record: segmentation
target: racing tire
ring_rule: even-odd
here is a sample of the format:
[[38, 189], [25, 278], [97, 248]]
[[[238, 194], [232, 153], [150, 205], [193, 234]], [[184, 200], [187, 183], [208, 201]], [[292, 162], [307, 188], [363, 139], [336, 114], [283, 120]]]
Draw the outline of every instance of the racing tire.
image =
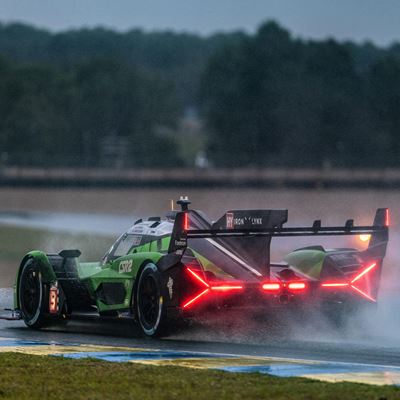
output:
[[47, 288], [45, 284], [43, 283], [40, 265], [32, 259], [28, 259], [22, 267], [18, 288], [18, 298], [23, 320], [27, 326], [33, 329], [40, 329], [49, 325], [49, 320], [48, 316], [46, 316], [48, 304], [47, 303], [48, 296], [46, 296]]
[[166, 336], [168, 333], [168, 322], [166, 314], [166, 310], [161, 282], [161, 275], [155, 264], [149, 263], [144, 266], [139, 276], [136, 289], [134, 305], [136, 317], [141, 330], [146, 337], [155, 337]]

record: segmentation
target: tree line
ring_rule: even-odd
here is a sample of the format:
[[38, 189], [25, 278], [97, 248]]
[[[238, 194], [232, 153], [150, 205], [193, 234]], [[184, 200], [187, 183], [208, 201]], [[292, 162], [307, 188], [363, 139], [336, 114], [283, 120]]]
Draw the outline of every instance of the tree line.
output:
[[234, 32], [203, 37], [192, 34], [169, 32], [144, 32], [137, 29], [122, 33], [101, 28], [76, 30], [54, 33], [21, 24], [0, 24], [0, 156], [2, 162], [11, 165], [62, 166], [144, 166], [184, 166], [192, 163], [184, 154], [198, 139], [187, 135], [180, 122], [188, 110], [195, 110], [203, 127], [195, 134], [202, 135], [202, 149], [212, 165], [241, 167], [252, 166], [350, 166], [367, 167], [400, 165], [400, 43], [382, 49], [371, 43], [338, 42], [332, 39], [320, 41], [299, 39], [275, 22], [270, 21], [261, 25], [255, 33]]

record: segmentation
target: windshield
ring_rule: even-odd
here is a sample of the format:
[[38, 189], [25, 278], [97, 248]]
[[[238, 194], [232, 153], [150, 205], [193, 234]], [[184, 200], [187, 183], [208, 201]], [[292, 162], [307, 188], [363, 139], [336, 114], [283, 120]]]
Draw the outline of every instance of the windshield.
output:
[[117, 240], [103, 258], [102, 262], [105, 263], [126, 255], [135, 247], [141, 245], [142, 235], [138, 235], [125, 233], [119, 238]]

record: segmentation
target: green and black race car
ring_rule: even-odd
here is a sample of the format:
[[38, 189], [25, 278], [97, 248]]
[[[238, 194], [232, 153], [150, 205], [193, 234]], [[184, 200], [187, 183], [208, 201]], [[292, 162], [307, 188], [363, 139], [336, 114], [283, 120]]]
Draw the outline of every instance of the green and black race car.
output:
[[[122, 317], [135, 319], [146, 336], [161, 336], [174, 331], [181, 323], [209, 313], [220, 313], [223, 319], [224, 311], [231, 309], [257, 313], [295, 307], [315, 306], [339, 313], [364, 304], [374, 304], [377, 299], [380, 277], [388, 239], [389, 209], [378, 209], [372, 226], [354, 226], [352, 219], [339, 227], [324, 227], [318, 219], [309, 227], [283, 227], [288, 217], [288, 210], [228, 210], [217, 222], [212, 222], [200, 211], [190, 209], [188, 198], [181, 198], [178, 202], [182, 210], [168, 213], [165, 218], [155, 217], [137, 220], [129, 231], [119, 237], [100, 262], [79, 262], [80, 250], [64, 250], [57, 254], [46, 254], [41, 251], [32, 251], [23, 257], [15, 282], [13, 319], [23, 319], [28, 327], [38, 329], [83, 315], [94, 315], [98, 317]], [[270, 262], [270, 247], [272, 238], [279, 237], [342, 235], [360, 235], [370, 235], [368, 249], [361, 251], [350, 248], [326, 249], [319, 245], [298, 249], [288, 254], [281, 263]]]

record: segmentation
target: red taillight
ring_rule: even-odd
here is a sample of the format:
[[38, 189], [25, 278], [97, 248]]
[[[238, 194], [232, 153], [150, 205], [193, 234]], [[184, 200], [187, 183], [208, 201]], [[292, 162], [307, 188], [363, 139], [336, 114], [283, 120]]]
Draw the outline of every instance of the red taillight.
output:
[[359, 282], [361, 278], [366, 277], [368, 273], [369, 273], [374, 269], [377, 267], [377, 263], [375, 262], [369, 265], [350, 282], [351, 287], [357, 292], [364, 297], [371, 301], [376, 302], [376, 298], [375, 300], [371, 295], [371, 291], [370, 286], [368, 283], [368, 278], [366, 282], [365, 280], [366, 286], [361, 288], [358, 283], [356, 286], [356, 282]]
[[240, 291], [244, 289], [244, 286], [235, 282], [235, 283], [224, 282], [211, 284], [205, 281], [200, 275], [199, 271], [195, 271], [187, 266], [186, 269], [191, 277], [197, 284], [201, 284], [203, 286], [204, 290], [185, 302], [182, 306], [184, 308], [188, 308], [192, 306], [198, 302], [202, 298], [211, 292], [220, 293], [224, 293], [234, 291]]
[[368, 294], [363, 291], [357, 287], [353, 285], [350, 286], [361, 295], [371, 301], [376, 302], [376, 299], [375, 299]]
[[351, 285], [352, 284], [357, 281], [363, 276], [369, 272], [376, 267], [377, 264], [375, 263], [373, 263], [366, 268], [351, 281]]
[[262, 289], [265, 291], [273, 292], [277, 292], [281, 290], [282, 288], [286, 288], [289, 290], [303, 290], [306, 288], [306, 284], [303, 282], [288, 282], [290, 283], [285, 282], [281, 283], [277, 282], [267, 282], [262, 285]]
[[350, 285], [347, 283], [334, 282], [332, 283], [325, 283], [321, 284], [321, 287], [332, 288], [336, 288], [347, 287]]
[[244, 286], [240, 285], [218, 285], [216, 286], [212, 286], [209, 288], [213, 291], [233, 291], [242, 290]]
[[183, 228], [186, 232], [189, 228], [189, 221], [188, 214], [186, 211], [184, 214]]
[[202, 280], [202, 278], [198, 273], [194, 272], [191, 268], [187, 267], [186, 268], [187, 270], [191, 275], [196, 280], [201, 283], [206, 287], [209, 287], [208, 282], [207, 284], [203, 278]]
[[209, 292], [209, 288], [207, 288], [199, 294], [197, 295], [193, 298], [184, 303], [182, 307], [185, 308], [189, 308], [187, 307], [191, 306], [198, 301], [198, 300]]
[[289, 290], [304, 290], [306, 288], [306, 284], [303, 282], [291, 282], [287, 284]]
[[390, 219], [389, 213], [389, 209], [386, 209], [385, 218], [385, 226], [388, 227], [389, 227]]
[[50, 314], [54, 314], [58, 312], [58, 290], [57, 286], [51, 286], [49, 292], [49, 312]]
[[281, 288], [281, 284], [279, 283], [265, 283], [262, 285], [262, 289], [266, 291], [279, 291]]
[[[377, 263], [375, 262], [369, 265], [363, 270], [359, 273], [349, 282], [326, 282], [321, 284], [321, 288], [335, 288], [333, 289], [347, 288], [351, 287], [355, 291], [362, 296], [371, 301], [376, 302], [376, 299], [373, 298], [370, 293], [368, 293], [362, 288], [355, 283], [358, 282], [369, 273], [377, 267]], [[367, 287], [367, 291], [370, 291], [369, 287]]]

